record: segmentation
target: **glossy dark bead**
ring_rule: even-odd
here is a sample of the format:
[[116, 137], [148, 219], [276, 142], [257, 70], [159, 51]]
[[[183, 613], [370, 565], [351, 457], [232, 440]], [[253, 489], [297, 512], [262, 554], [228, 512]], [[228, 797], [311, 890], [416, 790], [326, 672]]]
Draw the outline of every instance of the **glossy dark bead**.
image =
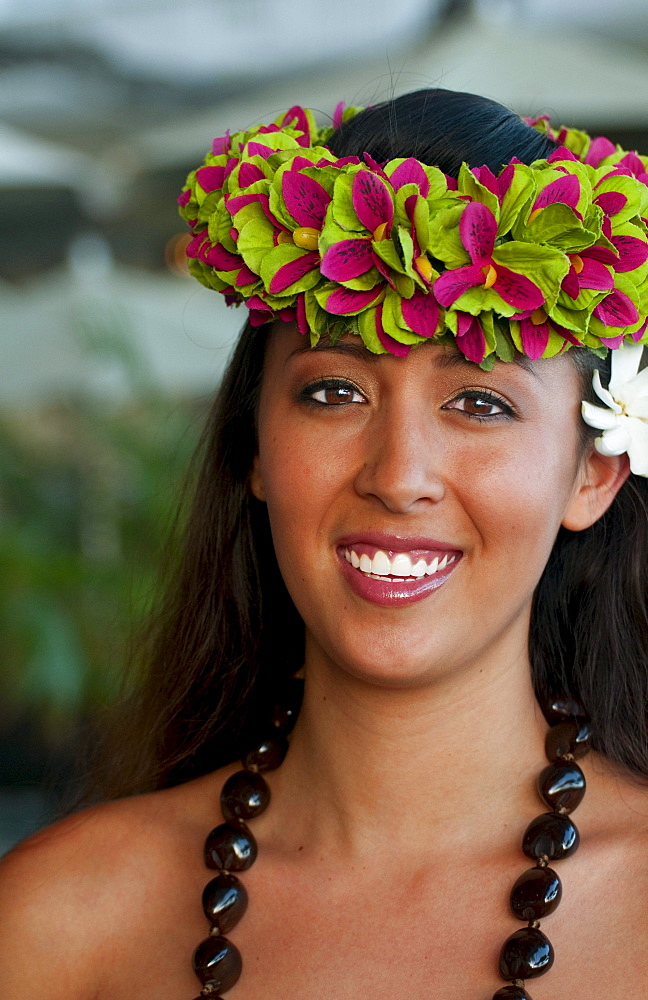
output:
[[243, 766], [249, 770], [256, 770], [260, 772], [267, 772], [278, 768], [284, 760], [288, 747], [288, 741], [284, 733], [279, 729], [275, 727], [274, 731], [244, 755], [242, 759]]
[[515, 986], [505, 986], [496, 992], [493, 996], [492, 1000], [532, 1000], [530, 994], [523, 988]]
[[236, 876], [225, 873], [221, 873], [209, 882], [203, 891], [202, 902], [204, 912], [208, 920], [221, 934], [225, 934], [235, 926], [246, 911], [248, 903], [248, 895], [244, 886]]
[[509, 937], [502, 947], [499, 964], [499, 969], [501, 977], [506, 980], [534, 978], [547, 972], [553, 964], [555, 956], [551, 943], [544, 933], [538, 928], [528, 927], [519, 930]]
[[568, 761], [555, 761], [543, 769], [540, 773], [537, 780], [538, 792], [550, 809], [570, 813], [579, 805], [584, 796], [586, 788], [586, 782], [584, 774], [578, 764]]
[[252, 834], [243, 824], [223, 823], [212, 830], [206, 839], [204, 851], [205, 864], [209, 868], [218, 870], [237, 871], [243, 871], [249, 868], [256, 859], [258, 851], [256, 841]]
[[550, 914], [557, 908], [562, 896], [562, 884], [557, 874], [549, 867], [534, 867], [523, 873], [516, 881], [511, 891], [510, 902], [511, 908], [515, 916], [519, 919], [527, 921], [538, 920]]
[[547, 758], [552, 762], [570, 753], [576, 760], [584, 757], [589, 751], [589, 739], [591, 735], [591, 724], [588, 720], [580, 719], [566, 719], [549, 729], [546, 736], [545, 747]]
[[296, 722], [302, 704], [304, 687], [304, 681], [298, 678], [292, 678], [286, 684], [281, 694], [280, 698], [271, 715], [271, 723], [286, 733], [290, 733]]
[[531, 821], [524, 834], [522, 847], [525, 854], [532, 859], [537, 859], [545, 855], [551, 860], [559, 860], [574, 854], [579, 845], [579, 833], [573, 821], [569, 816], [551, 812], [542, 814]]
[[193, 960], [193, 969], [202, 984], [213, 986], [218, 992], [224, 992], [232, 988], [239, 979], [242, 968], [242, 961], [240, 953], [236, 947], [224, 937], [214, 936], [206, 939], [199, 944], [194, 953]]
[[270, 801], [270, 789], [264, 778], [258, 773], [246, 771], [239, 771], [230, 776], [223, 787], [220, 799], [222, 813], [225, 820], [246, 821], [260, 815], [267, 807]]
[[544, 713], [550, 725], [557, 723], [567, 718], [586, 718], [587, 714], [582, 704], [575, 699], [570, 697], [555, 697], [545, 706]]

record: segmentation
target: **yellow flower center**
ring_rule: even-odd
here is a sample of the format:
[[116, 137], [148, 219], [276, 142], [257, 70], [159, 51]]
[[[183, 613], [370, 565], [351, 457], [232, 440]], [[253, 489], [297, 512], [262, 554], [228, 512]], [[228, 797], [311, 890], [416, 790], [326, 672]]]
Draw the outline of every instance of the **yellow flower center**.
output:
[[482, 272], [485, 276], [485, 280], [484, 285], [485, 288], [491, 288], [496, 282], [498, 277], [497, 272], [494, 266], [489, 265], [482, 268]]
[[532, 325], [537, 326], [543, 325], [547, 320], [547, 313], [543, 307], [539, 307], [538, 309], [534, 310], [531, 314], [530, 318]]
[[385, 240], [387, 236], [388, 223], [385, 222], [378, 225], [373, 233], [373, 241], [379, 242]]
[[319, 230], [309, 227], [298, 227], [293, 233], [293, 242], [299, 247], [308, 251], [316, 251], [318, 248], [318, 239], [320, 234]]
[[432, 267], [430, 262], [426, 256], [418, 256], [414, 262], [419, 272], [426, 282], [430, 282], [432, 278]]

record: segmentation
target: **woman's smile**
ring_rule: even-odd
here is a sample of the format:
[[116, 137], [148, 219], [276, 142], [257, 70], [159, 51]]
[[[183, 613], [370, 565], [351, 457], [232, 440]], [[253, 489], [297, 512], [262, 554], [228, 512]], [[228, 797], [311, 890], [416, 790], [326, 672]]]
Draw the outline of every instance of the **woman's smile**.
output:
[[431, 539], [414, 538], [410, 539], [373, 533], [359, 534], [340, 541], [336, 548], [343, 576], [355, 594], [373, 603], [388, 606], [413, 603], [425, 598], [439, 588], [456, 568], [462, 554], [461, 550]]

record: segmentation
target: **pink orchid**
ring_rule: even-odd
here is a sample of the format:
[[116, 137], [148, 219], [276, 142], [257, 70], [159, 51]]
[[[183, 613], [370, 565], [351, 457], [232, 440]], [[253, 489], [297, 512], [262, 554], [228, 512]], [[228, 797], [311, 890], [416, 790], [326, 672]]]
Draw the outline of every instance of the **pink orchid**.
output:
[[497, 177], [487, 165], [477, 168], [473, 168], [472, 172], [478, 181], [496, 196], [501, 207], [506, 194], [509, 190], [515, 174], [515, 164], [522, 162], [515, 158], [513, 158], [504, 170]]
[[471, 264], [443, 272], [435, 283], [436, 298], [442, 306], [449, 307], [466, 292], [477, 286], [491, 288], [509, 305], [519, 311], [538, 308], [544, 303], [544, 296], [540, 288], [525, 276], [517, 273], [499, 263], [496, 257], [495, 243], [497, 235], [497, 220], [489, 208], [479, 202], [471, 202], [466, 206], [459, 223], [459, 232], [462, 243], [471, 258]]
[[248, 268], [240, 255], [231, 253], [220, 244], [212, 244], [209, 238], [208, 231], [205, 229], [194, 236], [187, 246], [186, 251], [187, 257], [201, 260], [208, 265], [218, 271], [228, 273], [228, 278], [235, 288], [250, 284], [258, 280], [258, 276]]
[[[298, 227], [294, 234], [289, 234], [290, 241], [302, 251], [297, 258], [281, 266], [273, 276], [268, 289], [271, 294], [279, 294], [310, 271], [320, 266], [320, 254], [318, 249], [312, 250], [300, 245], [297, 241], [299, 228], [309, 230], [311, 238], [321, 230], [331, 197], [324, 187], [307, 175], [292, 169], [284, 172], [282, 176], [282, 194], [284, 203], [288, 212], [296, 222]], [[286, 242], [286, 238], [282, 239], [277, 236], [277, 242]]]
[[276, 311], [262, 299], [258, 296], [253, 296], [245, 300], [245, 304], [249, 311], [250, 326], [256, 327], [264, 325], [278, 318], [285, 322], [295, 321], [297, 317], [296, 310], [289, 307]]
[[551, 332], [555, 333], [562, 337], [566, 345], [581, 346], [583, 345], [571, 331], [549, 319], [545, 310], [541, 308], [526, 313], [519, 317], [520, 329], [520, 338], [522, 343], [523, 353], [533, 360], [541, 358], [547, 347]]
[[351, 190], [353, 208], [361, 225], [368, 231], [368, 235], [342, 240], [327, 249], [322, 257], [321, 270], [323, 275], [333, 281], [340, 283], [356, 278], [376, 267], [384, 278], [389, 278], [388, 268], [379, 256], [373, 251], [373, 242], [388, 238], [393, 221], [393, 202], [391, 194], [383, 180], [370, 170], [360, 170], [354, 176]]
[[616, 170], [633, 176], [648, 187], [648, 171], [646, 166], [638, 154], [634, 152], [628, 152], [615, 166]]
[[[562, 175], [549, 183], [541, 190], [533, 205], [529, 218], [530, 224], [542, 209], [554, 204], [566, 204], [578, 218], [582, 219], [578, 206], [580, 195], [580, 181], [576, 175], [568, 173], [565, 167]], [[564, 168], [556, 168], [560, 171]]]
[[594, 308], [593, 315], [605, 325], [613, 327], [626, 327], [636, 324], [640, 317], [636, 306], [629, 297], [618, 289], [614, 289]]
[[[632, 271], [643, 265], [648, 259], [648, 244], [639, 238], [624, 234], [613, 235], [612, 222], [613, 217], [625, 208], [628, 197], [620, 192], [601, 192], [593, 201], [602, 209], [605, 215], [602, 226], [603, 235], [612, 243], [617, 253], [617, 257], [611, 266], [616, 272], [621, 273]], [[603, 178], [599, 184], [607, 179]]]
[[[275, 246], [284, 243], [294, 244], [300, 251], [297, 257], [280, 267], [273, 276], [268, 289], [271, 294], [280, 294], [306, 274], [320, 266], [320, 255], [318, 250], [312, 250], [295, 242], [294, 236], [301, 229], [309, 230], [309, 239], [303, 241], [310, 243], [314, 235], [321, 230], [331, 197], [324, 187], [307, 175], [300, 173], [298, 167], [305, 162], [311, 168], [313, 163], [300, 156], [298, 163], [293, 162], [290, 169], [282, 174], [282, 199], [288, 212], [298, 225], [294, 233], [276, 219], [269, 206], [269, 195], [263, 192], [233, 196], [226, 200], [226, 207], [233, 216], [244, 206], [257, 201], [273, 227], [272, 238]], [[243, 179], [253, 184], [255, 177], [251, 174]]]
[[579, 297], [581, 289], [610, 290], [614, 287], [614, 278], [610, 268], [614, 268], [617, 263], [617, 256], [606, 247], [594, 246], [573, 254], [567, 254], [570, 262], [570, 270], [563, 280], [561, 287], [574, 301]]
[[595, 168], [598, 167], [602, 160], [615, 154], [617, 150], [615, 144], [605, 137], [599, 137], [592, 140], [585, 158], [583, 162]]

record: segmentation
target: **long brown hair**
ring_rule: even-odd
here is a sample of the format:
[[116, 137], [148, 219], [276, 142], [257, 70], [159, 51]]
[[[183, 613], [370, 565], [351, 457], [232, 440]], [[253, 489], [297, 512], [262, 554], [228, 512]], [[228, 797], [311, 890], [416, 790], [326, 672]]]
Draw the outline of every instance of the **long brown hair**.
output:
[[[103, 795], [115, 796], [177, 784], [236, 759], [262, 721], [279, 686], [302, 665], [304, 626], [283, 583], [275, 558], [265, 506], [251, 495], [247, 482], [256, 447], [256, 417], [268, 328], [247, 325], [238, 341], [210, 415], [197, 456], [190, 503], [167, 559], [165, 593], [159, 610], [151, 619], [137, 660], [136, 685], [119, 710], [100, 782]], [[593, 745], [636, 778], [648, 778], [648, 485], [632, 475], [604, 516], [586, 532], [574, 533], [561, 529], [535, 595], [530, 636], [533, 679], [540, 704], [562, 694], [579, 698], [593, 720]], [[339, 157], [368, 151], [378, 160], [411, 155], [455, 174], [461, 161], [498, 168], [514, 156], [525, 162], [550, 154], [553, 144], [499, 104], [475, 96], [444, 91], [421, 91], [366, 110], [336, 132], [328, 144]], [[591, 382], [592, 356], [575, 348], [572, 353], [582, 373], [585, 392]]]

